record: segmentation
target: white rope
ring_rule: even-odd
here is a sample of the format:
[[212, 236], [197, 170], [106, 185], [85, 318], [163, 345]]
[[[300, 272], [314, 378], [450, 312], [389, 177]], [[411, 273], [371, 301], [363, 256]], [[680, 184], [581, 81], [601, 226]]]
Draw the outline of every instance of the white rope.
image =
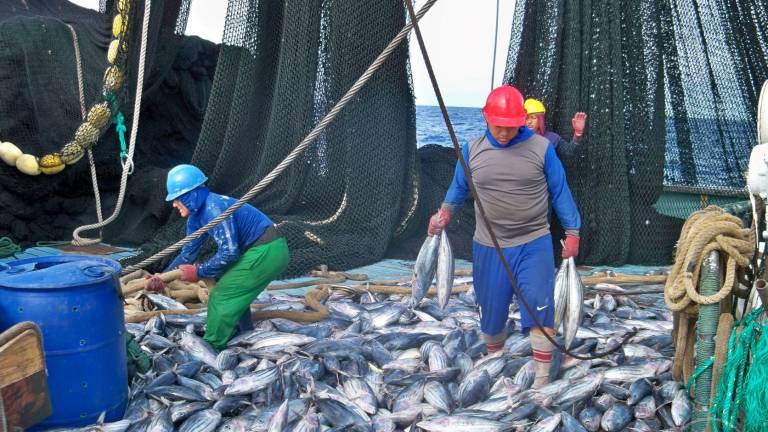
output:
[[[72, 36], [76, 63], [79, 98], [82, 120], [86, 120], [86, 105], [84, 93], [84, 85], [82, 65], [78, 38], [75, 30], [71, 25], [67, 24]], [[102, 208], [97, 175], [92, 149], [90, 147], [87, 152], [89, 163], [97, 216], [97, 220], [101, 223], [103, 220]], [[101, 243], [103, 232], [100, 230], [98, 238], [82, 238], [76, 237], [72, 243], [81, 246]]]
[[[198, 230], [174, 244], [142, 261], [123, 270], [123, 275], [145, 267], [177, 251], [185, 245], [198, 238], [225, 219], [249, 201], [266, 187], [290, 165], [322, 132], [336, 117], [339, 113], [358, 92], [370, 79], [375, 72], [380, 68], [391, 54], [407, 36], [412, 27], [412, 23], [408, 22], [390, 42], [345, 94], [290, 154], [266, 176], [230, 207]], [[434, 4], [438, 0], [427, 0], [416, 15], [419, 20]]]
[[79, 234], [84, 231], [100, 229], [114, 221], [120, 213], [125, 195], [128, 175], [132, 174], [133, 168], [133, 158], [137, 136], [145, 70], [146, 53], [150, 15], [151, 0], [145, 0], [142, 28], [137, 80], [131, 131], [126, 161], [122, 164], [123, 168], [121, 178], [119, 193], [115, 209], [111, 216], [105, 220], [95, 224], [82, 226], [76, 229], [73, 233], [73, 243], [77, 245], [80, 238]]

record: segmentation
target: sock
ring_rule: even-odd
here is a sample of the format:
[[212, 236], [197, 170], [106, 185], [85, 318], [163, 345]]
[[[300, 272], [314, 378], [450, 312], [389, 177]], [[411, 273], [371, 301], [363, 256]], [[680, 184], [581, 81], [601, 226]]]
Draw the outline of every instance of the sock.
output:
[[506, 328], [503, 331], [496, 335], [491, 336], [484, 333], [482, 335], [483, 340], [486, 344], [488, 355], [502, 350], [507, 337]]
[[544, 335], [536, 334], [531, 334], [530, 339], [534, 358], [537, 367], [534, 382], [532, 388], [537, 389], [549, 383], [549, 376], [550, 366], [552, 359], [552, 352], [554, 347], [548, 339]]

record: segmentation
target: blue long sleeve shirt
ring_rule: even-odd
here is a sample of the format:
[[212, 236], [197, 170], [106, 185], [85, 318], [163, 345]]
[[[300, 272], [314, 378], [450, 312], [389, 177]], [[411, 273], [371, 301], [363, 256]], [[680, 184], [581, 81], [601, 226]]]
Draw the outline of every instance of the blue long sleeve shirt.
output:
[[[462, 146], [462, 156], [468, 164], [486, 212], [503, 247], [510, 247], [529, 242], [549, 232], [548, 214], [550, 197], [553, 206], [565, 229], [570, 233], [577, 234], [581, 226], [581, 219], [567, 182], [564, 170], [553, 147], [547, 139], [535, 134], [526, 127], [521, 127], [517, 136], [506, 145], [500, 145], [488, 131], [481, 137]], [[444, 204], [456, 209], [463, 205], [470, 192], [468, 183], [460, 164], [457, 163], [453, 180], [444, 200]], [[482, 219], [476, 218], [475, 241], [490, 247], [492, 242]]]
[[[251, 205], [247, 203], [205, 234], [211, 236], [217, 244], [217, 253], [207, 261], [197, 267], [198, 277], [218, 277], [231, 265], [254, 243], [258, 240], [268, 227], [274, 225], [273, 221], [263, 213]], [[206, 188], [199, 188], [179, 198], [190, 211], [190, 215], [187, 220], [186, 233], [190, 234], [200, 228], [219, 215], [235, 203], [235, 199], [211, 192]], [[181, 264], [189, 264], [195, 262], [206, 237], [202, 236], [185, 246], [165, 271], [171, 270]]]

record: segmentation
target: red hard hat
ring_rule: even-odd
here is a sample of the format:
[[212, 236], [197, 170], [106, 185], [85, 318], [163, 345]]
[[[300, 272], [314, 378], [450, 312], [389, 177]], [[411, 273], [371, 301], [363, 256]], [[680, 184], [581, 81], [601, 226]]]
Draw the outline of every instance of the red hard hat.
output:
[[510, 85], [503, 85], [493, 90], [489, 95], [482, 111], [485, 118], [488, 123], [495, 126], [510, 127], [518, 127], [523, 126], [526, 122], [527, 113], [524, 107], [524, 99], [520, 91]]

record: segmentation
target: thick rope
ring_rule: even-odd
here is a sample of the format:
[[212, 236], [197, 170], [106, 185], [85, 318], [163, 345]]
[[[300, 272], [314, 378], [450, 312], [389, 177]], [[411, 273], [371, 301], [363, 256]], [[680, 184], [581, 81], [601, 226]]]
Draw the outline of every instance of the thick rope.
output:
[[[290, 154], [266, 176], [230, 207], [218, 216], [196, 231], [176, 243], [140, 262], [124, 269], [124, 274], [143, 268], [174, 253], [184, 246], [207, 232], [249, 201], [265, 188], [305, 151], [310, 144], [317, 138], [385, 62], [407, 36], [413, 24], [409, 21], [390, 42], [345, 94]], [[417, 18], [421, 19], [437, 0], [428, 0], [417, 13]]]
[[[82, 65], [79, 43], [76, 31], [71, 25], [67, 24], [72, 36], [76, 63], [79, 98], [81, 113], [81, 117], [84, 121], [87, 115], [84, 91], [84, 85]], [[102, 207], [96, 169], [92, 149], [88, 148], [87, 152], [96, 207], [97, 219], [100, 224], [103, 220]], [[80, 246], [96, 244], [101, 243], [103, 234], [100, 230], [98, 238], [91, 239], [75, 237], [73, 243]]]
[[[666, 304], [674, 312], [696, 313], [698, 304], [711, 304], [718, 303], [731, 293], [737, 281], [737, 267], [748, 267], [754, 254], [755, 234], [751, 228], [743, 228], [741, 220], [737, 217], [729, 214], [715, 206], [710, 206], [705, 209], [693, 213], [684, 224], [677, 246], [675, 261], [665, 286], [664, 296]], [[698, 293], [697, 285], [701, 266], [704, 259], [711, 251], [722, 251], [726, 257], [726, 272], [723, 285], [717, 293], [710, 296], [704, 296]]]
[[141, 38], [141, 44], [139, 58], [139, 65], [136, 85], [136, 89], [130, 139], [126, 161], [121, 163], [123, 168], [122, 172], [118, 197], [115, 209], [110, 217], [105, 220], [98, 223], [79, 227], [73, 233], [73, 244], [79, 245], [82, 238], [78, 235], [82, 232], [96, 229], [100, 229], [114, 221], [120, 213], [125, 196], [128, 176], [133, 173], [133, 159], [138, 130], [144, 78], [145, 70], [147, 45], [150, 20], [151, 0], [145, 0], [144, 5], [144, 11]]

